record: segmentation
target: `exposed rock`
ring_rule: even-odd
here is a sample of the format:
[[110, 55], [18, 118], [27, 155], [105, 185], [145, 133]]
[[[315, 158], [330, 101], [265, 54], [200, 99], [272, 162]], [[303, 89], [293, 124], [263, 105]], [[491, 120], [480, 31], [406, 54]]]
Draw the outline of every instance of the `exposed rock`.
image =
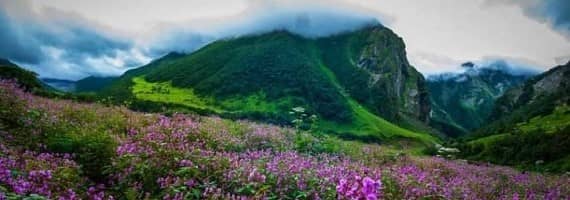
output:
[[[431, 107], [427, 93], [427, 89], [424, 77], [411, 66], [406, 57], [405, 46], [401, 38], [388, 29], [380, 26], [374, 28], [367, 36], [366, 41], [369, 43], [362, 49], [358, 59], [357, 66], [367, 72], [369, 76], [368, 87], [367, 89], [373, 91], [381, 91], [385, 93], [370, 97], [373, 102], [373, 110], [380, 111], [378, 113], [389, 119], [394, 119], [401, 115], [408, 116], [424, 122], [428, 122], [428, 118]], [[397, 110], [393, 111], [392, 116], [386, 114], [381, 107], [386, 107], [388, 106], [400, 106]]]
[[428, 82], [434, 111], [432, 116], [432, 125], [451, 136], [456, 136], [461, 135], [476, 129], [484, 125], [491, 114], [496, 100], [505, 93], [506, 90], [520, 85], [531, 76], [524, 74], [517, 75], [503, 69], [506, 67], [495, 67], [491, 66], [479, 67], [470, 62], [462, 65], [466, 70], [465, 72], [456, 74], [445, 74], [429, 77]]
[[511, 112], [516, 109], [533, 103], [541, 99], [552, 98], [550, 101], [558, 101], [559, 104], [569, 100], [570, 88], [570, 62], [564, 65], [558, 66], [540, 75], [533, 78], [525, 83], [525, 84], [507, 91], [498, 101], [498, 102], [494, 109], [493, 119], [497, 119]]

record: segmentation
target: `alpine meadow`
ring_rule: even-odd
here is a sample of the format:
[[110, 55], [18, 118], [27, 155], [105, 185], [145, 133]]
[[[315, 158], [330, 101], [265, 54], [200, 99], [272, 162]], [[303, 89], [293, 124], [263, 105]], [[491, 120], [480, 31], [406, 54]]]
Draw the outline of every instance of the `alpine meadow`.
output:
[[197, 0], [139, 1], [0, 0], [0, 190], [0, 200], [155, 199], [175, 200], [190, 199], [255, 199], [424, 200], [455, 199], [478, 200], [570, 200], [570, 9], [570, 2], [563, 0], [494, 1], [486, 0], [430, 0], [413, 2], [392, 0], [270, 0], [203, 1]]

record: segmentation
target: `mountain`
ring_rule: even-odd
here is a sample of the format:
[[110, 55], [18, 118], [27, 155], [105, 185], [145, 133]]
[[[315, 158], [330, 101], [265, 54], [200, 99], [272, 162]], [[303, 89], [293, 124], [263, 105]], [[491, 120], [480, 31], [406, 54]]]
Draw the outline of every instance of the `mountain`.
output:
[[533, 78], [522, 86], [509, 91], [502, 97], [498, 101], [494, 111], [494, 119], [498, 119], [515, 111], [527, 107], [538, 104], [543, 104], [547, 103], [553, 105], [563, 104], [568, 102], [568, 97], [570, 94], [570, 82], [568, 82], [570, 75], [570, 62], [568, 63], [554, 68], [540, 75]]
[[468, 141], [464, 147], [464, 156], [469, 158], [489, 161], [501, 164], [518, 165], [525, 167], [537, 167], [536, 164], [544, 163], [539, 167], [553, 171], [566, 171], [570, 170], [570, 121], [570, 62], [564, 65], [558, 66], [527, 81], [522, 85], [506, 92], [497, 102], [493, 110], [492, 123], [478, 130], [468, 138]]
[[75, 91], [75, 87], [76, 81], [66, 80], [60, 79], [46, 78], [42, 78], [41, 81], [46, 84], [56, 89], [67, 92], [71, 92]]
[[278, 123], [289, 123], [294, 117], [288, 113], [295, 107], [303, 107], [308, 115], [317, 115], [320, 119], [317, 126], [325, 131], [334, 132], [342, 136], [367, 140], [381, 141], [401, 137], [418, 139], [422, 141], [434, 141], [433, 137], [426, 133], [432, 131], [427, 125], [430, 104], [424, 77], [407, 62], [403, 40], [387, 28], [377, 24], [355, 31], [311, 40], [285, 31], [277, 31], [216, 41], [190, 54], [171, 54], [140, 68], [129, 71], [100, 93], [111, 96], [120, 100], [131, 100], [134, 105], [147, 108], [152, 107], [151, 103], [158, 103], [163, 106], [182, 106], [203, 112], [265, 120]]
[[44, 83], [62, 91], [69, 92], [96, 92], [104, 88], [113, 82], [117, 77], [102, 77], [90, 76], [76, 81], [57, 79], [47, 78], [41, 79]]
[[110, 84], [115, 80], [118, 78], [116, 77], [102, 77], [90, 76], [79, 80], [75, 82], [75, 91], [78, 92], [96, 92], [106, 87]]
[[501, 96], [509, 89], [520, 85], [534, 74], [529, 72], [521, 73], [513, 73], [505, 62], [495, 62], [487, 66], [477, 66], [470, 62], [461, 64], [465, 71], [460, 73], [448, 73], [429, 76], [427, 80], [432, 106], [432, 111], [430, 125], [437, 128], [448, 135], [454, 137], [463, 135], [480, 127], [486, 123], [492, 112], [496, 100]]
[[17, 66], [17, 65], [6, 59], [0, 58], [0, 65], [3, 66]]

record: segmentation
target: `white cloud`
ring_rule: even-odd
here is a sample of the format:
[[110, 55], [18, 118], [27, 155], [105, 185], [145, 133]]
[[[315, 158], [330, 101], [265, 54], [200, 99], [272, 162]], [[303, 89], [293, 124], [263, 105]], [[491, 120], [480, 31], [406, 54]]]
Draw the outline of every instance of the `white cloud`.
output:
[[[96, 22], [104, 27], [110, 27], [106, 30], [133, 39], [141, 51], [148, 53], [149, 49], [165, 52], [171, 50], [191, 50], [215, 39], [234, 34], [243, 34], [277, 27], [294, 29], [295, 23], [291, 24], [296, 18], [286, 18], [287, 12], [300, 13], [319, 12], [326, 14], [324, 18], [315, 21], [321, 23], [310, 30], [302, 31], [323, 30], [332, 27], [331, 32], [338, 31], [339, 23], [344, 18], [328, 19], [329, 13], [339, 13], [345, 17], [375, 17], [392, 29], [405, 40], [410, 61], [418, 70], [426, 74], [457, 70], [460, 63], [467, 61], [482, 61], [492, 58], [504, 58], [532, 65], [537, 65], [543, 70], [553, 66], [569, 56], [570, 44], [561, 33], [554, 30], [548, 23], [530, 18], [525, 9], [513, 4], [491, 4], [486, 0], [321, 0], [314, 1], [244, 0], [211, 0], [207, 1], [187, 0], [156, 1], [152, 0], [110, 0], [88, 1], [64, 0], [32, 0], [34, 7], [51, 7], [77, 14]], [[346, 26], [355, 26], [348, 20]]]

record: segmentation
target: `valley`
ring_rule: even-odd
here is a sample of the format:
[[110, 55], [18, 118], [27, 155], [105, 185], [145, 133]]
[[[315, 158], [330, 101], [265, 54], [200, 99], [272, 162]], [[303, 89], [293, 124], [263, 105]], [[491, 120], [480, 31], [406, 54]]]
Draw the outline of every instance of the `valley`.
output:
[[[539, 34], [555, 34], [557, 24], [535, 28], [536, 23], [553, 23], [548, 19], [516, 24], [515, 17], [532, 18], [544, 13], [520, 5], [511, 10], [495, 5], [481, 5], [452, 16], [458, 18], [484, 13], [484, 17], [457, 24], [445, 32], [434, 34], [431, 29], [446, 29], [432, 17], [452, 13], [452, 9], [436, 12], [418, 6], [411, 18], [397, 19], [374, 10], [347, 8], [322, 10], [313, 8], [297, 13], [295, 3], [246, 1], [241, 14], [212, 19], [170, 20], [189, 13], [207, 15], [192, 9], [176, 12], [171, 7], [159, 24], [150, 19], [164, 11], [155, 3], [153, 8], [132, 16], [149, 18], [152, 29], [137, 31], [110, 26], [116, 23], [137, 23], [139, 19], [123, 19], [99, 25], [106, 17], [82, 18], [81, 6], [65, 12], [31, 1], [6, 2], [0, 1], [0, 43], [0, 102], [0, 200], [157, 199], [173, 200], [192, 199], [254, 199], [425, 200], [430, 199], [549, 200], [570, 199], [570, 62], [567, 57], [554, 52], [564, 49], [560, 35], [544, 37], [545, 43], [539, 42]], [[507, 23], [514, 28], [506, 31], [485, 21], [487, 17]], [[477, 25], [494, 34], [476, 35], [480, 29], [457, 33], [451, 30], [472, 28]], [[506, 17], [490, 16], [495, 10], [504, 11], [501, 16], [517, 10], [518, 14]], [[407, 20], [418, 18], [423, 20], [411, 26]], [[136, 5], [120, 11], [128, 14]], [[149, 2], [137, 2], [143, 8]]]

